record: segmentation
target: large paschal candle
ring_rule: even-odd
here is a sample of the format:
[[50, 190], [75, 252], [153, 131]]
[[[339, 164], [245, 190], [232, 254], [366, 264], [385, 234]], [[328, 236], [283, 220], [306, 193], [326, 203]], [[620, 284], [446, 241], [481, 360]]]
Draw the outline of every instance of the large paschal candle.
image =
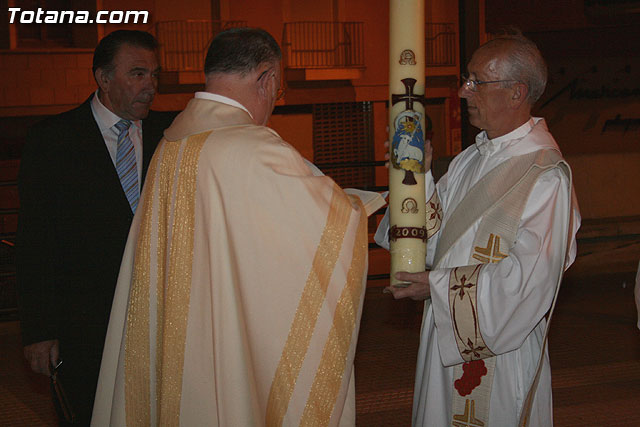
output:
[[425, 13], [424, 0], [390, 0], [389, 7], [390, 11], [389, 96], [389, 133], [390, 144], [389, 187], [389, 207], [390, 223], [389, 236], [391, 260], [391, 286], [403, 285], [393, 277], [397, 271], [420, 272], [425, 271], [426, 241], [427, 237], [425, 204], [424, 157], [425, 123]]

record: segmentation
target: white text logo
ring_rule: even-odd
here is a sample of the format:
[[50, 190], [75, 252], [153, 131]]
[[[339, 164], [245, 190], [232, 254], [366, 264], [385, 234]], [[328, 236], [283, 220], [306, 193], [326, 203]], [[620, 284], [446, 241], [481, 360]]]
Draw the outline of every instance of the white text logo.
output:
[[7, 9], [10, 13], [9, 22], [12, 24], [17, 22], [23, 24], [41, 23], [48, 24], [85, 24], [89, 23], [108, 24], [121, 24], [136, 23], [146, 24], [149, 16], [149, 11], [109, 11], [101, 10], [96, 13], [95, 19], [92, 18], [90, 12], [85, 10], [73, 11], [66, 11], [44, 10], [41, 7], [36, 10], [25, 10], [15, 7], [11, 7]]

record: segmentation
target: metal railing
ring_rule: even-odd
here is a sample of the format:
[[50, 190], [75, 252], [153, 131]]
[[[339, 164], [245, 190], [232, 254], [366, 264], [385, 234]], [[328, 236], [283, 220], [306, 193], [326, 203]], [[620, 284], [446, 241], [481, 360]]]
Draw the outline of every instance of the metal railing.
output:
[[456, 33], [454, 23], [426, 23], [425, 31], [426, 45], [426, 65], [431, 67], [448, 66], [456, 66]]
[[361, 68], [365, 67], [364, 56], [363, 22], [292, 22], [284, 24], [282, 43], [284, 68]]
[[15, 233], [0, 233], [0, 321], [5, 320], [13, 320], [17, 312], [16, 277], [15, 266]]
[[[0, 321], [15, 319], [17, 312], [16, 278], [15, 257], [15, 226], [17, 222], [18, 209], [2, 207], [0, 210]], [[2, 196], [7, 197], [6, 188], [17, 187], [17, 180], [7, 180], [5, 181], [0, 181], [0, 188], [4, 186]], [[11, 221], [6, 221], [10, 217], [14, 219]], [[8, 200], [12, 200], [9, 196]], [[2, 206], [6, 206], [5, 202]]]
[[163, 71], [203, 71], [206, 52], [213, 37], [221, 31], [229, 28], [246, 26], [246, 21], [222, 21], [200, 20], [189, 20], [187, 21], [164, 21], [156, 23], [156, 34], [159, 44], [159, 52], [161, 64]]
[[6, 180], [0, 181], [0, 197], [6, 198], [0, 205], [0, 237], [7, 233], [14, 233], [17, 222], [14, 218], [13, 221], [7, 221], [8, 218], [13, 217], [17, 217], [18, 213], [17, 205], [18, 201], [17, 187], [18, 183], [15, 179], [13, 180]]

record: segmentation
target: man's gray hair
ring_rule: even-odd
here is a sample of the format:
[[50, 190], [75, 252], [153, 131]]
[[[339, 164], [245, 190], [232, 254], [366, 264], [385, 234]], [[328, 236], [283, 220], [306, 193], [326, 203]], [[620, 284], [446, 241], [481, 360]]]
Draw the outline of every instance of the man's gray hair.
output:
[[210, 45], [206, 56], [204, 70], [205, 75], [213, 73], [224, 73], [245, 75], [254, 70], [262, 63], [275, 63], [281, 60], [282, 55], [279, 45], [269, 33], [261, 29], [255, 28], [233, 28], [221, 32], [215, 36]]
[[501, 35], [483, 45], [482, 48], [505, 48], [505, 54], [501, 66], [501, 79], [518, 81], [527, 85], [528, 89], [528, 95], [527, 100], [532, 105], [541, 97], [545, 89], [547, 81], [547, 66], [536, 44], [521, 34], [520, 33]]

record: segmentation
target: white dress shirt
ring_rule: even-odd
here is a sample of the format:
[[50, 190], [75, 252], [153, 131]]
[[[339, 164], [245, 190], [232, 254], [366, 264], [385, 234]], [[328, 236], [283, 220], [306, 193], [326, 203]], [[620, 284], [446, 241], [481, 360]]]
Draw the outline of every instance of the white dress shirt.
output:
[[253, 120], [253, 117], [249, 110], [241, 104], [235, 100], [222, 95], [216, 94], [209, 92], [196, 92], [194, 96], [196, 98], [202, 99], [206, 99], [222, 103], [239, 108], [247, 112]]
[[[103, 105], [98, 96], [98, 89], [96, 91], [91, 102], [91, 109], [95, 120], [99, 127], [101, 133], [114, 165], [116, 165], [117, 147], [119, 132], [115, 125], [122, 119]], [[134, 146], [136, 158], [138, 176], [139, 192], [141, 189], [141, 180], [143, 157], [142, 125], [141, 120], [133, 121], [129, 129], [129, 136]]]

